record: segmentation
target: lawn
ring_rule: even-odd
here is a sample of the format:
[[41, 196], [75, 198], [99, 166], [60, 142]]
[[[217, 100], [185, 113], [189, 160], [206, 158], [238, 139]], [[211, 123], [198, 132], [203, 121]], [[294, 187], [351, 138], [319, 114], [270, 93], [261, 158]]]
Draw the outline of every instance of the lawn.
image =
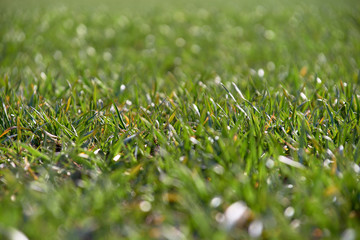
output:
[[170, 239], [331, 239], [354, 240], [360, 238], [360, 4], [357, 0], [304, 1], [198, 0], [166, 1], [154, 0], [120, 1], [108, 0], [100, 4], [96, 1], [1, 0], [0, 20], [0, 239]]

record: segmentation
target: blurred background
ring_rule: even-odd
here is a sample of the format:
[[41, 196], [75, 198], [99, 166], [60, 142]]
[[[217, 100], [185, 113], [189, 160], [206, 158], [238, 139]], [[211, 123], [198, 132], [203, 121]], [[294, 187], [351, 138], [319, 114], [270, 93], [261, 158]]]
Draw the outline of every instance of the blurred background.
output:
[[[145, 89], [158, 77], [159, 87], [166, 91], [177, 85], [177, 81], [200, 78], [204, 83], [218, 75], [225, 79], [239, 79], [254, 76], [254, 84], [259, 87], [263, 86], [263, 81], [256, 81], [258, 77], [266, 79], [269, 86], [276, 86], [280, 84], [299, 87], [299, 82], [291, 77], [293, 73], [301, 71], [303, 76], [310, 72], [309, 77], [317, 73], [329, 81], [347, 76], [356, 76], [359, 67], [360, 45], [360, 37], [359, 2], [350, 0], [342, 1], [286, 1], [282, 0], [264, 1], [241, 1], [197, 0], [168, 1], [152, 0], [122, 1], [108, 0], [101, 3], [97, 1], [66, 1], [41, 0], [37, 1], [3, 0], [0, 3], [2, 10], [0, 17], [0, 52], [0, 74], [8, 74], [14, 82], [26, 79], [25, 85], [40, 77], [41, 72], [57, 82], [52, 84], [56, 92], [55, 97], [63, 93], [67, 80], [71, 82], [79, 78], [97, 78], [118, 90], [123, 83], [131, 87], [136, 83]], [[351, 77], [348, 81], [356, 81]]]

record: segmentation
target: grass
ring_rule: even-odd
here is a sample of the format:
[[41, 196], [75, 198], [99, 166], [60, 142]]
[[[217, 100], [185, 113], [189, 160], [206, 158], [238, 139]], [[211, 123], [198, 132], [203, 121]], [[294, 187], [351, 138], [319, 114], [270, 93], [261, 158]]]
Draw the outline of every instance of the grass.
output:
[[0, 23], [0, 237], [6, 239], [17, 239], [22, 234], [31, 239], [279, 239], [357, 239], [360, 235], [360, 141], [359, 67], [360, 61], [360, 5], [355, 1], [316, 1], [292, 2], [278, 0], [270, 2], [230, 1], [165, 2], [155, 1], [131, 3], [109, 1], [109, 5], [99, 6], [92, 2], [87, 7], [80, 2], [59, 4], [3, 1]]

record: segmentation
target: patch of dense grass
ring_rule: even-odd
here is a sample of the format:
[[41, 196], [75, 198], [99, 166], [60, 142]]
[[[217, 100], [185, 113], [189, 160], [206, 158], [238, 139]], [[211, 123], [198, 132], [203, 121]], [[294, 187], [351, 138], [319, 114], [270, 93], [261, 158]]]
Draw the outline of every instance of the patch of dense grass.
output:
[[84, 6], [80, 4], [26, 6], [5, 1], [0, 19], [0, 236], [11, 239], [20, 231], [31, 239], [148, 239], [245, 239], [249, 238], [278, 239], [355, 239], [360, 236], [359, 133], [360, 106], [359, 101], [360, 28], [359, 5], [356, 1], [295, 3], [278, 1], [262, 3], [230, 1], [222, 4], [217, 1], [173, 3], [143, 2], [135, 6], [129, 3], [111, 3], [107, 6]]

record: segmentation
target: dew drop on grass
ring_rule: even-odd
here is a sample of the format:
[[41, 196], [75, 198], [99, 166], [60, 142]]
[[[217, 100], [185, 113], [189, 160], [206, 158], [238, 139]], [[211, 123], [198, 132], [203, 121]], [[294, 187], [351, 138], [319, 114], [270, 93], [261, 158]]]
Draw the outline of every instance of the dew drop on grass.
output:
[[264, 71], [262, 68], [260, 68], [257, 73], [259, 77], [262, 77], [260, 78], [264, 77], [265, 72]]
[[267, 63], [267, 69], [270, 71], [274, 71], [276, 67], [274, 62], [271, 61]]
[[175, 42], [176, 46], [179, 47], [184, 47], [186, 43], [186, 40], [182, 38], [177, 38]]
[[26, 36], [24, 32], [16, 30], [12, 30], [8, 32], [7, 32], [4, 37], [4, 41], [7, 42], [5, 41], [14, 42], [21, 42], [25, 40]]
[[339, 147], [339, 153], [342, 157], [344, 153], [344, 147], [345, 146], [341, 145]]
[[81, 24], [77, 27], [76, 31], [78, 35], [78, 36], [82, 37], [82, 36], [86, 35], [87, 31], [87, 27], [83, 24]]
[[229, 230], [235, 226], [236, 225], [243, 225], [248, 219], [250, 215], [250, 210], [244, 202], [240, 201], [239, 201], [232, 204], [226, 209], [225, 214], [225, 218], [224, 222], [225, 228]]
[[[323, 138], [330, 142], [334, 142], [333, 141], [330, 137], [325, 135], [324, 137], [323, 135]], [[333, 153], [330, 151], [329, 149], [330, 153]]]
[[94, 47], [89, 46], [86, 50], [86, 52], [88, 55], [89, 56], [94, 56], [96, 53], [96, 51]]
[[114, 160], [115, 162], [119, 160], [121, 156], [119, 153], [118, 155], [117, 155], [113, 158], [113, 162]]
[[113, 104], [110, 108], [110, 112], [113, 113], [117, 112], [116, 111], [115, 107], [114, 106]]
[[198, 83], [201, 88], [207, 88], [207, 87], [202, 81], [198, 81], [200, 82]]
[[295, 213], [295, 209], [294, 208], [290, 206], [291, 207], [286, 208], [284, 212], [285, 217], [289, 218], [293, 217], [294, 213]]
[[218, 196], [216, 197], [215, 197], [211, 200], [210, 205], [211, 207], [216, 208], [220, 206], [222, 202], [222, 198]]
[[224, 173], [224, 168], [220, 165], [218, 164], [214, 166], [213, 170], [216, 174], [221, 175]]
[[159, 239], [176, 240], [186, 240], [186, 237], [183, 232], [179, 231], [181, 230], [177, 228], [172, 226], [166, 226], [162, 227], [162, 237]]
[[354, 163], [353, 164], [353, 169], [355, 172], [355, 173], [359, 174], [360, 172], [360, 166], [358, 164]]
[[255, 76], [257, 74], [256, 70], [251, 68], [249, 71], [250, 75]]
[[42, 80], [46, 80], [47, 77], [45, 73], [43, 71], [42, 73], [41, 71], [40, 76]]
[[199, 45], [195, 44], [194, 43], [191, 47], [191, 52], [195, 54], [196, 54], [200, 53], [201, 49], [201, 47]]
[[293, 229], [295, 229], [299, 227], [301, 223], [301, 221], [297, 219], [295, 219], [290, 223], [292, 224], [290, 224]]
[[80, 153], [78, 156], [82, 158], [86, 159], [90, 158], [88, 157], [90, 156], [84, 153]]
[[39, 53], [36, 54], [34, 59], [37, 64], [40, 64], [43, 60], [43, 56]]
[[97, 102], [97, 104], [100, 109], [103, 108], [103, 100], [101, 99], [100, 98]]
[[304, 101], [308, 100], [308, 99], [304, 93], [302, 92], [301, 91], [300, 96]]
[[318, 57], [317, 61], [322, 64], [325, 64], [327, 61], [327, 59], [324, 53], [320, 53], [318, 56]]
[[117, 20], [117, 24], [121, 27], [125, 27], [130, 21], [129, 20], [126, 16], [120, 16]]
[[104, 52], [103, 55], [103, 59], [106, 61], [110, 61], [112, 58], [112, 54], [109, 52]]
[[123, 83], [120, 87], [120, 91], [123, 92], [126, 88], [126, 87]]
[[151, 210], [152, 206], [150, 202], [146, 201], [141, 201], [139, 205], [141, 211], [145, 212], [149, 212]]
[[171, 32], [171, 28], [167, 25], [165, 24], [163, 24], [159, 26], [159, 31], [162, 35], [167, 36], [169, 36]]
[[193, 104], [193, 108], [196, 114], [200, 117], [200, 112], [198, 108], [195, 104]]
[[274, 31], [270, 30], [266, 30], [264, 33], [264, 37], [268, 40], [273, 40], [274, 39], [276, 35]]
[[263, 223], [261, 221], [257, 220], [253, 221], [249, 226], [248, 231], [249, 235], [253, 238], [257, 238], [260, 237], [263, 231]]
[[272, 159], [268, 159], [265, 164], [267, 168], [271, 169], [272, 168], [274, 167], [275, 163]]
[[268, 185], [271, 185], [272, 182], [270, 178], [267, 178], [266, 181]]
[[215, 84], [219, 85], [221, 82], [221, 77], [220, 76], [216, 76], [214, 80]]
[[59, 50], [55, 51], [55, 52], [53, 56], [54, 59], [57, 60], [61, 60], [63, 55], [61, 51]]
[[[331, 158], [334, 158], [335, 156], [331, 150], [329, 149], [326, 150], [327, 155]], [[326, 137], [326, 139], [330, 137], [326, 136], [324, 136], [325, 139]]]
[[200, 143], [196, 138], [192, 137], [191, 137], [188, 139], [192, 142], [191, 143], [195, 145], [200, 144]]

